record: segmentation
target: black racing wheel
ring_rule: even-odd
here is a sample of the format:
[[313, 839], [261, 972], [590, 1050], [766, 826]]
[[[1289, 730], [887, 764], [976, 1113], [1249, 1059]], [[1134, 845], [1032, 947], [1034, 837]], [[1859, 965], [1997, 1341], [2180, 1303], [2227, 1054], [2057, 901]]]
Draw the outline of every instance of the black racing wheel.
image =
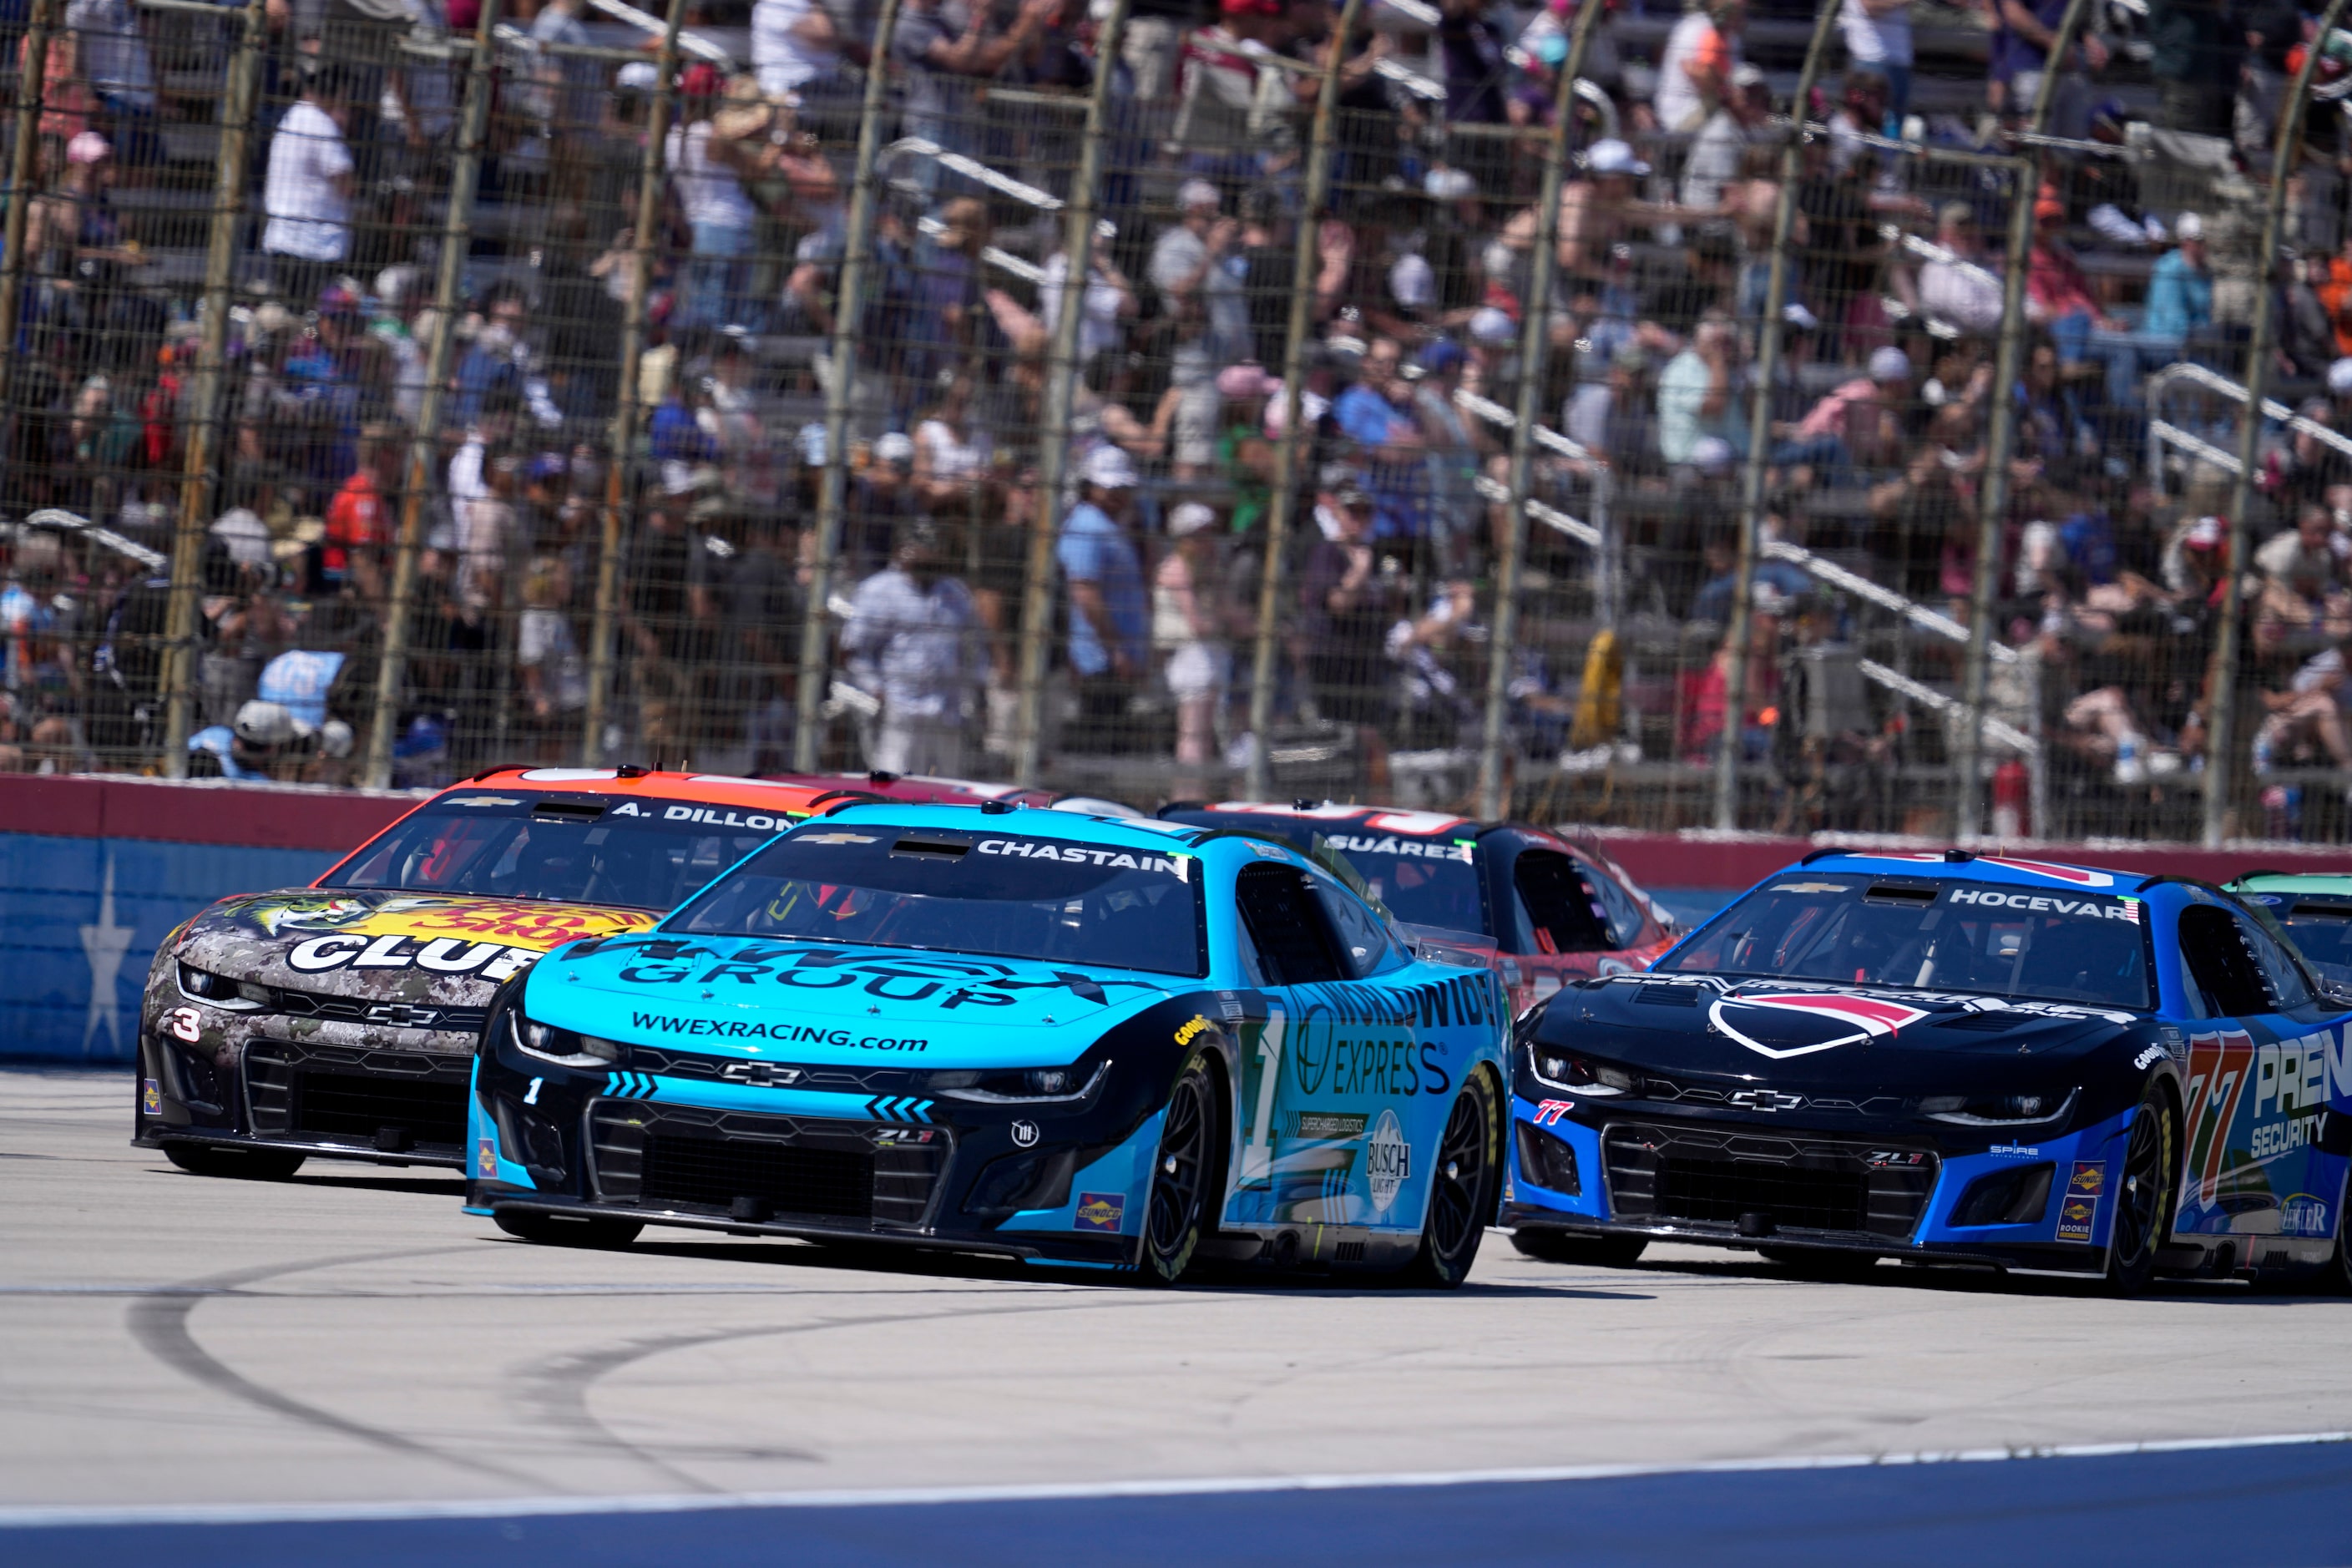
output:
[[1516, 1230], [1511, 1237], [1513, 1246], [1521, 1255], [1547, 1262], [1621, 1268], [1639, 1260], [1649, 1242], [1646, 1237], [1614, 1235], [1594, 1235], [1555, 1228], [1533, 1227]]
[[2172, 1103], [2159, 1085], [2150, 1085], [2133, 1120], [2120, 1175], [2115, 1184], [2113, 1218], [2106, 1276], [2107, 1288], [2118, 1294], [2134, 1295], [2146, 1289], [2153, 1278], [2158, 1252], [2169, 1233], [2175, 1198], [2177, 1140]]
[[538, 1244], [596, 1249], [619, 1248], [630, 1246], [643, 1228], [642, 1222], [500, 1210], [493, 1214], [494, 1224], [503, 1232], [522, 1240]]
[[1402, 1273], [1407, 1283], [1439, 1289], [1457, 1289], [1467, 1278], [1486, 1229], [1495, 1215], [1500, 1175], [1502, 1130], [1499, 1102], [1487, 1074], [1472, 1072], [1455, 1100], [1441, 1137], [1419, 1250]]
[[1173, 1284], [1191, 1266], [1202, 1237], [1214, 1228], [1222, 1146], [1215, 1079], [1205, 1053], [1196, 1048], [1178, 1075], [1166, 1105], [1145, 1215], [1140, 1260], [1141, 1278], [1149, 1284]]
[[224, 1145], [170, 1142], [163, 1145], [164, 1157], [180, 1169], [195, 1174], [252, 1180], [282, 1180], [294, 1174], [306, 1161], [300, 1152]]

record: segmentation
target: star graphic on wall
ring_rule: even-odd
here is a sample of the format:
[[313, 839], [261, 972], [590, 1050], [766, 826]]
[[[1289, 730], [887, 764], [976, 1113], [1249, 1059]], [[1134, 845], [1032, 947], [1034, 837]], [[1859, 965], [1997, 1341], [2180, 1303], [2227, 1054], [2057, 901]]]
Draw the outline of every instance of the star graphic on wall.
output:
[[117, 983], [121, 966], [135, 934], [135, 928], [115, 924], [115, 864], [110, 852], [106, 865], [98, 921], [79, 928], [80, 940], [90, 970], [91, 988], [83, 1046], [87, 1054], [102, 1018], [110, 1045], [119, 1054], [120, 1047]]

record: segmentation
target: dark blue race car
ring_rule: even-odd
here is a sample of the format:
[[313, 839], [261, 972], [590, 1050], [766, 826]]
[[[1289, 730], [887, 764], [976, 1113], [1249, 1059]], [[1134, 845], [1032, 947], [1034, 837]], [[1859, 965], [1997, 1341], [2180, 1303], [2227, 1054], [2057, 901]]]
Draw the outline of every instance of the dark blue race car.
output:
[[919, 1245], [1178, 1278], [1198, 1258], [1407, 1274], [1430, 1286], [1459, 1285], [1494, 1213], [1501, 1179], [1506, 1005], [1491, 972], [1420, 957], [1370, 904], [1290, 847], [1250, 835], [995, 805], [851, 805], [772, 840], [651, 931], [561, 948], [493, 1004], [474, 1068], [468, 1207], [527, 1240], [616, 1245], [651, 1223], [862, 1244]]
[[2349, 1286], [2342, 1223], [2352, 1143], [2352, 997], [2317, 978], [2267, 910], [2192, 880], [1954, 853], [1819, 853], [1759, 884], [1669, 951], [1648, 974], [1579, 982], [1519, 1022], [1513, 1045], [1513, 1134], [1502, 1217], [1523, 1253], [1563, 1260], [1630, 1262], [1652, 1238], [1752, 1248], [1791, 1267], [1827, 1272], [1892, 1258], [2095, 1276], [2132, 1291], [2158, 1275], [2325, 1275]]

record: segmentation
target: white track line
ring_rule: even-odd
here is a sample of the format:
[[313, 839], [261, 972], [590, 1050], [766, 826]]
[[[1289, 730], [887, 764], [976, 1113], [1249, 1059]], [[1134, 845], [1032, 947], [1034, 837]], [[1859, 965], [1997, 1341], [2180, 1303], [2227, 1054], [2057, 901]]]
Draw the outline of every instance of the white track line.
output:
[[2126, 1456], [2352, 1443], [2352, 1429], [2324, 1432], [1863, 1455], [1770, 1457], [1685, 1463], [1619, 1464], [1454, 1471], [1299, 1475], [850, 1490], [451, 1500], [402, 1502], [0, 1507], [0, 1529], [151, 1525], [346, 1522], [673, 1513], [761, 1509], [895, 1506], [1338, 1490], [1601, 1480], [1673, 1475], [1730, 1474]]

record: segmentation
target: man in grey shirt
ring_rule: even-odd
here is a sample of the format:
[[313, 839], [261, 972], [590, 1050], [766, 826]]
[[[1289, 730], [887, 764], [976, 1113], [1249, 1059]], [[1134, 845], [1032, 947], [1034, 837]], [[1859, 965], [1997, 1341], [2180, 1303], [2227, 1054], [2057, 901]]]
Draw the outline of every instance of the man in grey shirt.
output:
[[876, 769], [899, 773], [959, 774], [963, 772], [969, 713], [984, 669], [973, 602], [961, 580], [942, 575], [937, 527], [925, 519], [902, 527], [891, 565], [862, 582], [853, 595], [853, 610], [842, 637], [843, 652], [853, 679], [882, 699], [879, 730], [869, 761]]

